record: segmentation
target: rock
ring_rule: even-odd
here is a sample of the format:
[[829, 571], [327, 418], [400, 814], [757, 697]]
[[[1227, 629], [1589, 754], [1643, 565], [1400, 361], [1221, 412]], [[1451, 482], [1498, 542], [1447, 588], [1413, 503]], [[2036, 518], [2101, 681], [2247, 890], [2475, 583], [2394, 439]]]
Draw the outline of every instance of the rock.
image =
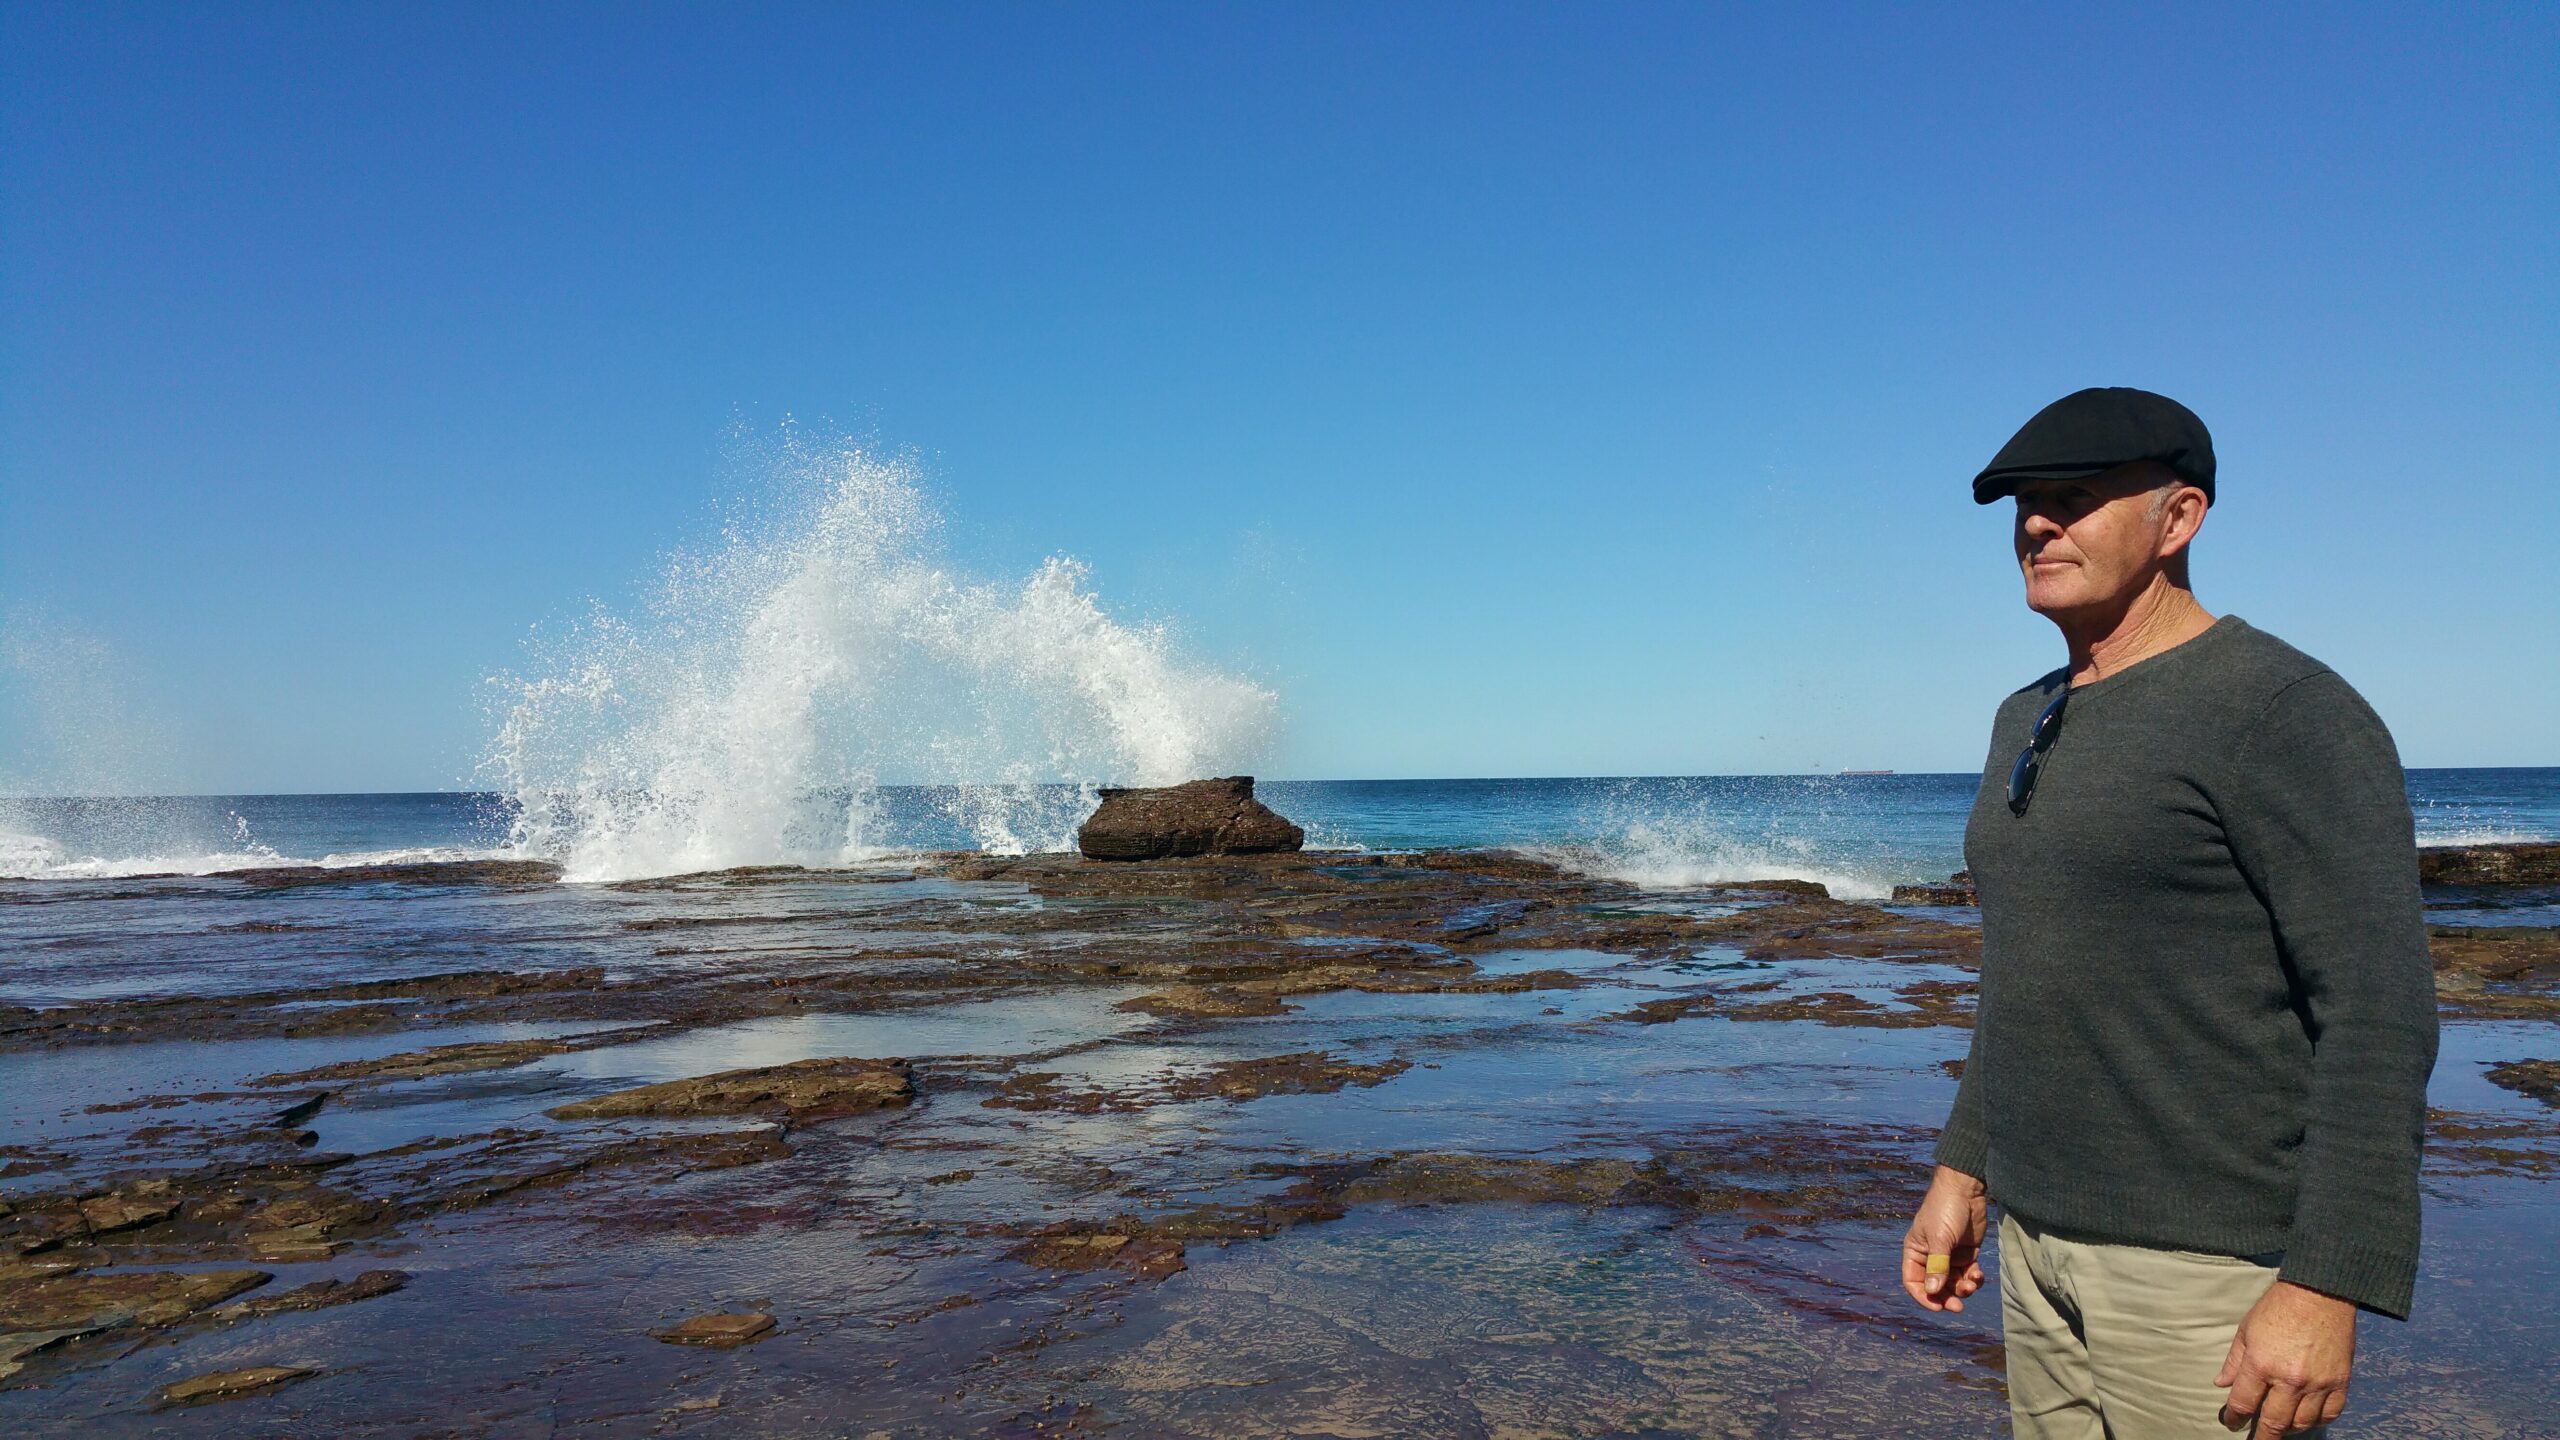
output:
[[326, 1239], [317, 1226], [298, 1226], [280, 1230], [248, 1232], [242, 1239], [251, 1259], [273, 1263], [318, 1263], [334, 1258], [338, 1250], [337, 1243]]
[[448, 1045], [365, 1060], [341, 1062], [304, 1071], [264, 1076], [254, 1083], [262, 1085], [289, 1085], [324, 1080], [376, 1079], [411, 1079], [510, 1067], [577, 1048], [573, 1041], [536, 1039]]
[[1156, 1281], [1187, 1268], [1184, 1245], [1178, 1240], [1160, 1235], [1133, 1235], [1062, 1227], [1036, 1236], [1010, 1252], [1010, 1258], [1049, 1269], [1087, 1271], [1108, 1268], [1128, 1271]]
[[1979, 904], [1978, 896], [1968, 871], [1959, 871], [1946, 882], [1916, 885], [1896, 885], [1891, 893], [1891, 903], [1900, 904], [1942, 906], [1970, 906]]
[[1304, 831], [1254, 798], [1251, 776], [1197, 780], [1169, 787], [1104, 789], [1100, 806], [1078, 831], [1078, 850], [1090, 859], [1139, 860], [1177, 856], [1226, 855], [1298, 851], [1304, 843]]
[[162, 1387], [156, 1398], [164, 1405], [179, 1405], [227, 1399], [274, 1388], [317, 1374], [316, 1369], [288, 1366], [264, 1366], [200, 1375]]
[[721, 1347], [740, 1345], [760, 1339], [776, 1328], [774, 1316], [759, 1312], [711, 1313], [692, 1317], [674, 1326], [650, 1332], [653, 1337], [666, 1343]]
[[1187, 1268], [1184, 1246], [1179, 1241], [1158, 1237], [1140, 1237], [1120, 1249], [1113, 1261], [1116, 1268], [1127, 1269], [1147, 1279], [1160, 1280]]
[[248, 1216], [247, 1222], [253, 1231], [275, 1234], [283, 1239], [318, 1240], [377, 1219], [385, 1209], [380, 1202], [326, 1186], [302, 1186], [284, 1192], [258, 1205]]
[[85, 1199], [79, 1203], [79, 1213], [91, 1235], [101, 1235], [157, 1223], [170, 1217], [178, 1208], [174, 1201], [110, 1194]]
[[2521, 842], [2459, 846], [2424, 847], [2419, 850], [2420, 878], [2424, 884], [2455, 886], [2502, 885], [2560, 885], [2560, 842]]
[[557, 864], [540, 861], [474, 860], [466, 861], [434, 861], [358, 866], [304, 866], [242, 869], [214, 872], [215, 878], [234, 879], [256, 888], [279, 889], [318, 885], [346, 885], [390, 883], [441, 886], [463, 885], [534, 886], [557, 883], [562, 872]]
[[230, 1321], [258, 1318], [286, 1312], [314, 1310], [386, 1295], [404, 1288], [411, 1277], [407, 1272], [387, 1269], [364, 1272], [351, 1280], [321, 1280], [276, 1294], [229, 1304], [211, 1313], [215, 1320]]
[[312, 1133], [301, 1129], [304, 1122], [314, 1117], [325, 1105], [331, 1097], [330, 1092], [323, 1092], [307, 1098], [278, 1113], [271, 1123], [277, 1128], [295, 1132], [296, 1136]]
[[1045, 1268], [1069, 1270], [1091, 1270], [1106, 1267], [1130, 1241], [1130, 1237], [1122, 1234], [1090, 1232], [1072, 1232], [1039, 1236], [1012, 1251], [1010, 1257]]
[[9, 1232], [4, 1244], [20, 1255], [38, 1253], [88, 1235], [89, 1225], [75, 1205], [53, 1210], [16, 1214], [9, 1217]]
[[1338, 1060], [1327, 1052], [1312, 1051], [1220, 1063], [1200, 1070], [1176, 1073], [1155, 1081], [1115, 1088], [1068, 1089], [1060, 1083], [1065, 1077], [1053, 1072], [1030, 1072], [1009, 1078], [995, 1095], [982, 1102], [985, 1107], [1094, 1113], [1137, 1110], [1156, 1104], [1215, 1098], [1237, 1103], [1273, 1094], [1325, 1094], [1350, 1086], [1375, 1087], [1410, 1068], [1410, 1062], [1399, 1058], [1372, 1065]]
[[71, 1273], [32, 1280], [0, 1290], [0, 1332], [82, 1331], [130, 1326], [163, 1327], [268, 1282], [270, 1273], [256, 1270], [221, 1270], [202, 1272], [163, 1272]]
[[53, 1346], [89, 1333], [87, 1329], [74, 1328], [10, 1333], [0, 1333], [0, 1380], [23, 1370], [27, 1358]]
[[1231, 986], [1206, 986], [1182, 983], [1165, 990], [1142, 995], [1118, 1003], [1114, 1009], [1170, 1017], [1205, 1017], [1232, 1018], [1277, 1015], [1293, 1009], [1270, 992], [1247, 992]]
[[2556, 1107], [2560, 1107], [2560, 1060], [2532, 1059], [2501, 1062], [2487, 1068], [2484, 1076], [2493, 1083]]
[[735, 1070], [625, 1090], [551, 1109], [547, 1113], [555, 1119], [722, 1116], [754, 1113], [780, 1115], [799, 1120], [854, 1114], [911, 1101], [915, 1089], [907, 1061], [835, 1057], [813, 1059], [784, 1065]]

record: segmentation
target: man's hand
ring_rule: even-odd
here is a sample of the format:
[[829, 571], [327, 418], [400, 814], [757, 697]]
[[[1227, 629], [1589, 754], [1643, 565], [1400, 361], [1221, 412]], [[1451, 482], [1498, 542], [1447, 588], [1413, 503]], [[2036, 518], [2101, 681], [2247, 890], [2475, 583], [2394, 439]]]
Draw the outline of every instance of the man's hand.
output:
[[2215, 1383], [2232, 1391], [2219, 1418], [2234, 1433], [2253, 1428], [2253, 1440], [2260, 1440], [2309, 1430], [2335, 1420], [2343, 1410], [2355, 1349], [2356, 1308], [2350, 1303], [2289, 1282], [2277, 1281], [2244, 1318]]
[[1986, 1277], [1977, 1260], [1987, 1225], [1987, 1199], [1982, 1179], [1939, 1165], [1904, 1240], [1902, 1264], [1902, 1285], [1915, 1301], [1930, 1311], [1962, 1311], [1964, 1299], [1982, 1288]]

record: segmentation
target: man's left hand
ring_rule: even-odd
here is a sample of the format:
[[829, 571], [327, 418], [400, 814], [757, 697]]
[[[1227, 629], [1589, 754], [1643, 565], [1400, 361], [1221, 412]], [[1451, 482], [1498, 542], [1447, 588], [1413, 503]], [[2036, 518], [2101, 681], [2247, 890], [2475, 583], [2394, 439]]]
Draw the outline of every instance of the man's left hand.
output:
[[2351, 1303], [2289, 1282], [2277, 1281], [2244, 1317], [2215, 1383], [2231, 1392], [2219, 1418], [2234, 1433], [2246, 1430], [2257, 1440], [2304, 1432], [2335, 1420], [2343, 1410], [2355, 1349], [2356, 1307]]

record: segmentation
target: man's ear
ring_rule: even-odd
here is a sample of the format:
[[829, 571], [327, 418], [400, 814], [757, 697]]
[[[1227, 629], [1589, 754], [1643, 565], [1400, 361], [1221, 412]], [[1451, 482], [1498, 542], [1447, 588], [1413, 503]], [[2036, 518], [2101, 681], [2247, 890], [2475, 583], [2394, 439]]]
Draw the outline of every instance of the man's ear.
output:
[[2192, 542], [2204, 522], [2210, 503], [2204, 491], [2192, 485], [2181, 485], [2170, 497], [2165, 509], [2165, 523], [2160, 554], [2165, 558], [2179, 554]]

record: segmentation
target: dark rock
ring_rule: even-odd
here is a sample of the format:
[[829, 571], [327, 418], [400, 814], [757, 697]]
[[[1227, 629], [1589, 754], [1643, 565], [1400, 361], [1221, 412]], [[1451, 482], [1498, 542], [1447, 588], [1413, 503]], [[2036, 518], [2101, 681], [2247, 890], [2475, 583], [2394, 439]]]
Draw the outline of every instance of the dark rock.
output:
[[2560, 1107], [2560, 1060], [2532, 1059], [2501, 1062], [2487, 1068], [2485, 1075], [2491, 1082], [2556, 1107]]
[[2560, 885], [2560, 842], [2521, 842], [2460, 846], [2426, 847], [2419, 850], [2420, 879], [2428, 885]]
[[1304, 843], [1304, 831], [1254, 798], [1252, 777], [1236, 776], [1155, 788], [1104, 789], [1100, 806], [1078, 831], [1078, 846], [1083, 855], [1091, 859], [1140, 860], [1180, 856], [1249, 854], [1298, 851]]
[[289, 1130], [299, 1130], [303, 1123], [316, 1115], [331, 1097], [328, 1092], [321, 1092], [293, 1105], [278, 1114], [273, 1122], [276, 1127]]
[[592, 1119], [646, 1116], [685, 1117], [766, 1113], [804, 1120], [854, 1114], [908, 1102], [915, 1092], [910, 1068], [903, 1059], [879, 1060], [832, 1056], [770, 1067], [743, 1069], [634, 1088], [551, 1109], [548, 1114], [555, 1119]]
[[1892, 890], [1891, 903], [1900, 904], [1944, 906], [1978, 906], [1979, 898], [1968, 871], [1958, 871], [1947, 882], [1916, 885], [1898, 885]]

